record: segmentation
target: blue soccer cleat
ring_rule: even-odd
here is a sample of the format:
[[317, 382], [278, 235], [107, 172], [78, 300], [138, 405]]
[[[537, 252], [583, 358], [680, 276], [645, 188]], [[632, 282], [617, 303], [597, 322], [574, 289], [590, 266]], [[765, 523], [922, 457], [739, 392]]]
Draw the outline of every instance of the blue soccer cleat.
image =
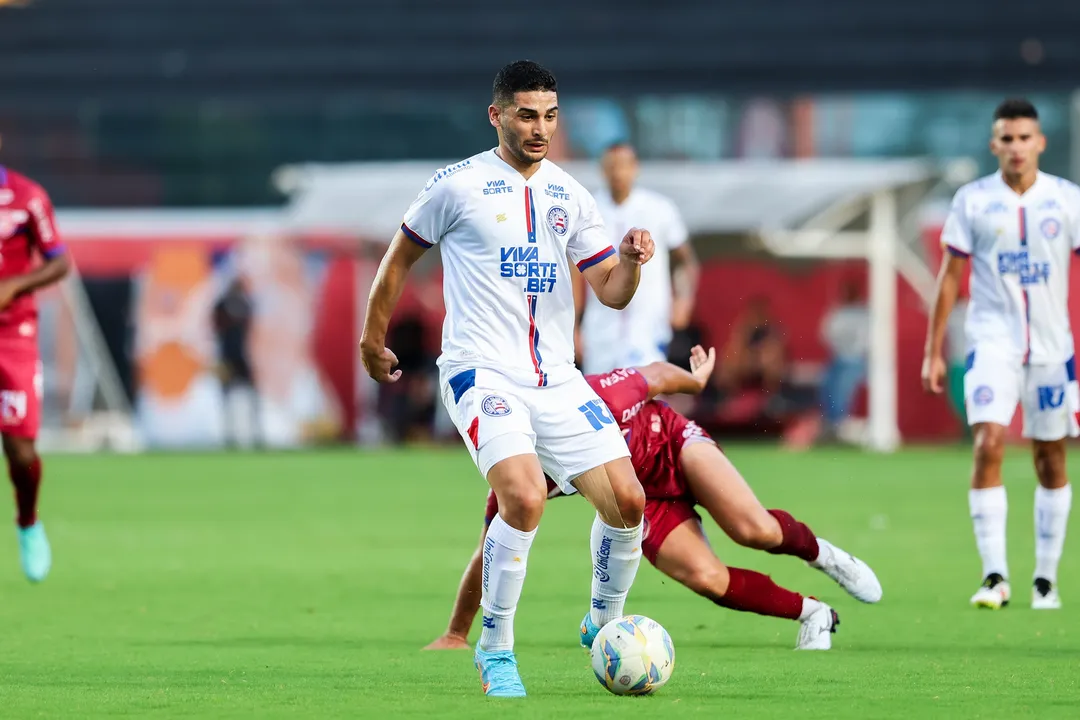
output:
[[18, 540], [21, 564], [26, 577], [33, 582], [42, 582], [47, 576], [51, 567], [51, 549], [42, 523], [38, 521], [32, 526], [25, 528], [18, 528]]
[[601, 628], [596, 625], [591, 619], [591, 612], [586, 614], [580, 627], [580, 645], [591, 652], [592, 646]]
[[474, 663], [480, 674], [483, 690], [486, 695], [492, 697], [523, 697], [527, 695], [519, 675], [516, 658], [513, 651], [503, 651], [487, 652], [483, 651], [477, 646], [474, 657]]

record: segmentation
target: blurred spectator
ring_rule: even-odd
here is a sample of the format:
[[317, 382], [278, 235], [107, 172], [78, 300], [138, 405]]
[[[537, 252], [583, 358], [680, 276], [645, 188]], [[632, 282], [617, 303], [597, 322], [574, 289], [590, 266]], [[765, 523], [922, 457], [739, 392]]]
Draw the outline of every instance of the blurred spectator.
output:
[[729, 339], [721, 355], [718, 380], [721, 388], [730, 391], [752, 388], [770, 392], [778, 391], [786, 372], [786, 347], [779, 327], [772, 318], [769, 299], [764, 296], [757, 296], [750, 299], [742, 316], [736, 321]]
[[825, 432], [830, 436], [836, 436], [842, 422], [847, 418], [856, 392], [865, 379], [867, 370], [867, 357], [869, 346], [869, 313], [858, 284], [848, 281], [841, 286], [839, 303], [828, 312], [823, 319], [821, 330], [822, 340], [829, 350], [831, 358], [820, 387], [820, 399], [825, 421]]
[[431, 439], [434, 428], [436, 404], [437, 372], [435, 368], [435, 356], [427, 350], [425, 325], [420, 317], [413, 315], [405, 317], [390, 328], [386, 345], [394, 349], [402, 375], [399, 382], [379, 385], [379, 413], [386, 425], [389, 438], [394, 443], [425, 441]]
[[[227, 444], [234, 447], [248, 444], [244, 439], [250, 435], [256, 445], [262, 445], [261, 424], [259, 410], [259, 399], [248, 354], [248, 342], [253, 319], [253, 304], [243, 277], [235, 277], [213, 309], [213, 324], [218, 347], [218, 375], [222, 384], [225, 415], [224, 425]], [[247, 433], [240, 430], [242, 426], [237, 417], [246, 409], [250, 424]]]
[[799, 381], [790, 374], [785, 340], [779, 324], [773, 319], [769, 301], [765, 296], [750, 298], [743, 314], [733, 327], [732, 333], [722, 353], [722, 360], [713, 381], [701, 396], [702, 405], [695, 418], [708, 430], [718, 435], [740, 434], [754, 436], [773, 434], [782, 438], [788, 446], [806, 447], [816, 433], [819, 412], [815, 387]]

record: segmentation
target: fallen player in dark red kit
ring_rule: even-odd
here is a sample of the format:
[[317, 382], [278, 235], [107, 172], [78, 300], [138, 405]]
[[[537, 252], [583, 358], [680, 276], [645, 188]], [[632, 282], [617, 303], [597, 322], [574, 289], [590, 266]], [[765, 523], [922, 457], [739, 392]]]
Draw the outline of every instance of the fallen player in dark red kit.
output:
[[[633, 464], [646, 495], [643, 554], [658, 570], [724, 608], [801, 621], [796, 649], [829, 649], [839, 620], [835, 611], [823, 602], [780, 587], [767, 576], [754, 571], [726, 566], [711, 550], [695, 506], [701, 506], [734, 541], [746, 547], [797, 557], [827, 574], [855, 598], [873, 604], [882, 598], [882, 588], [873, 571], [863, 562], [813, 534], [812, 530], [783, 510], [765, 510], [740, 474], [702, 428], [653, 397], [665, 394], [700, 392], [712, 371], [715, 353], [695, 346], [691, 359], [692, 373], [665, 362], [585, 377], [614, 417], [601, 418], [600, 422], [618, 422], [631, 451]], [[462, 577], [448, 630], [425, 649], [468, 649], [467, 636], [480, 604], [483, 536]], [[494, 493], [488, 495], [484, 530], [499, 508]], [[549, 498], [563, 494], [549, 479]], [[582, 628], [583, 642], [596, 635], [592, 628]]]

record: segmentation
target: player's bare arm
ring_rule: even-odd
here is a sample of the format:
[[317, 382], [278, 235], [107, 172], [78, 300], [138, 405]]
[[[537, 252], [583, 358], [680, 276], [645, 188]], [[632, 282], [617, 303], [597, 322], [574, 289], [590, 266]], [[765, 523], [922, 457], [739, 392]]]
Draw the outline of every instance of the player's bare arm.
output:
[[710, 348], [707, 353], [701, 346], [696, 346], [692, 349], [690, 358], [691, 372], [673, 364], [665, 362], [657, 362], [637, 368], [648, 384], [649, 390], [648, 399], [652, 399], [659, 395], [682, 394], [696, 395], [704, 390], [712, 374], [715, 364], [715, 348]]
[[31, 271], [0, 280], [0, 310], [4, 309], [18, 296], [35, 291], [53, 284], [61, 280], [70, 271], [70, 262], [67, 253], [61, 253], [53, 257], [47, 259]]
[[397, 358], [391, 350], [385, 347], [385, 339], [391, 317], [404, 289], [409, 271], [426, 250], [406, 236], [403, 230], [399, 229], [392, 240], [388, 249], [381, 262], [369, 296], [360, 343], [361, 358], [366, 371], [377, 382], [397, 382], [402, 372], [394, 369], [397, 364]]
[[483, 547], [488, 527], [485, 525], [478, 544], [462, 576], [447, 629], [444, 634], [425, 647], [426, 650], [463, 649], [471, 649], [467, 639], [476, 614], [480, 609], [482, 591]]
[[651, 259], [655, 251], [654, 241], [648, 230], [633, 228], [627, 232], [620, 244], [618, 255], [612, 256], [586, 269], [583, 274], [599, 300], [606, 306], [616, 309], [623, 309], [630, 303], [640, 280], [640, 267]]
[[955, 306], [958, 296], [962, 277], [967, 265], [967, 259], [947, 252], [940, 269], [934, 303], [931, 309], [922, 365], [922, 381], [925, 390], [938, 394], [942, 393], [947, 369], [943, 350], [948, 319]]
[[688, 241], [670, 251], [673, 297], [671, 321], [672, 329], [681, 330], [689, 326], [692, 316], [700, 273], [700, 265], [696, 255]]

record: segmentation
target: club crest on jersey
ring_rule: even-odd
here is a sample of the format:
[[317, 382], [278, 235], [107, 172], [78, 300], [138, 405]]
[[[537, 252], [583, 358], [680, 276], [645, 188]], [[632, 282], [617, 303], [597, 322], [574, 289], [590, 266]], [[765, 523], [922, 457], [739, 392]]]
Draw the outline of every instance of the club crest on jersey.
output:
[[1055, 218], [1050, 217], [1043, 220], [1040, 225], [1040, 229], [1044, 237], [1049, 240], [1057, 238], [1061, 230], [1061, 223]]
[[558, 236], [565, 236], [568, 230], [569, 216], [567, 211], [560, 206], [552, 206], [547, 214], [547, 222], [549, 226]]
[[24, 224], [29, 220], [29, 215], [27, 211], [23, 210], [4, 210], [0, 212], [0, 239], [5, 239], [11, 237]]
[[497, 417], [511, 414], [512, 410], [505, 398], [497, 395], [487, 395], [482, 402], [482, 410], [487, 416]]
[[973, 394], [973, 400], [976, 405], [982, 406], [989, 405], [994, 399], [993, 389], [986, 385], [981, 385], [976, 388]]

